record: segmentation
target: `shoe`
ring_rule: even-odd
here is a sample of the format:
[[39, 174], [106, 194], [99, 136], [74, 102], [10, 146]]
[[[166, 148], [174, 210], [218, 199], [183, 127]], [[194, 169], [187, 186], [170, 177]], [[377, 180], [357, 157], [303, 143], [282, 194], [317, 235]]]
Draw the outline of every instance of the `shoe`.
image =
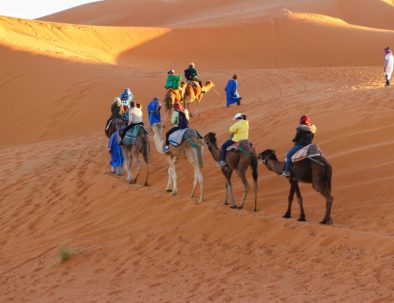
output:
[[227, 165], [228, 164], [224, 161], [220, 161], [219, 164], [220, 167], [223, 167]]
[[166, 153], [170, 152], [170, 149], [168, 145], [167, 145], [163, 148], [163, 152]]
[[290, 176], [290, 172], [288, 171], [283, 171], [281, 175], [279, 176], [285, 176], [286, 177]]

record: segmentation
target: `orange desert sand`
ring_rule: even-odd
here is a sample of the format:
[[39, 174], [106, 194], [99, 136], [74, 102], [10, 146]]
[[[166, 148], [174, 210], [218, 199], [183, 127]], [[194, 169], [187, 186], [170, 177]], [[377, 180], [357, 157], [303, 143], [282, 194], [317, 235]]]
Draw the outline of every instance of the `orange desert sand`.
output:
[[[0, 302], [356, 302], [394, 302], [394, 88], [384, 88], [383, 47], [394, 46], [394, 6], [390, 0], [202, 0], [198, 1], [130, 0], [109, 0], [77, 7], [35, 21], [0, 16], [0, 97]], [[131, 88], [137, 101], [143, 103], [146, 123], [146, 104], [156, 96], [163, 100], [166, 71], [171, 67], [182, 73], [191, 61], [196, 63], [201, 79], [213, 81], [217, 86], [202, 99], [200, 117], [193, 117], [190, 124], [202, 133], [216, 132], [220, 144], [227, 138], [233, 115], [241, 110], [250, 120], [250, 136], [258, 152], [273, 147], [282, 160], [290, 146], [299, 117], [308, 114], [319, 129], [315, 138], [333, 167], [333, 225], [327, 226], [318, 223], [324, 216], [325, 200], [307, 184], [301, 185], [307, 222], [297, 222], [298, 206], [295, 200], [292, 219], [281, 218], [287, 207], [288, 182], [259, 165], [258, 212], [251, 213], [252, 194], [247, 198], [244, 210], [234, 210], [223, 205], [225, 179], [205, 146], [203, 159], [206, 202], [199, 204], [190, 196], [193, 174], [188, 161], [180, 160], [178, 167], [178, 196], [165, 193], [168, 163], [151, 145], [152, 169], [149, 187], [142, 186], [142, 179], [134, 185], [127, 184], [125, 172], [121, 178], [110, 173], [104, 128], [112, 101], [126, 86]], [[241, 106], [225, 107], [224, 85], [235, 72], [239, 75], [239, 90], [243, 98]], [[59, 263], [57, 250], [63, 246], [74, 248], [76, 252], [67, 262]], [[241, 182], [235, 174], [233, 181], [238, 202], [242, 192]]]

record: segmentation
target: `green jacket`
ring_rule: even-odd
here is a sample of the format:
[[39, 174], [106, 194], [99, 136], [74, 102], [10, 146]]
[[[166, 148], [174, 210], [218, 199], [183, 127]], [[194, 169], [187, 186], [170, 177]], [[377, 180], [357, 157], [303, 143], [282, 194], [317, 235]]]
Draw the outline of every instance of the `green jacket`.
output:
[[181, 76], [179, 75], [168, 75], [167, 77], [167, 81], [165, 87], [165, 88], [169, 89], [167, 88], [179, 89], [179, 84], [181, 80]]

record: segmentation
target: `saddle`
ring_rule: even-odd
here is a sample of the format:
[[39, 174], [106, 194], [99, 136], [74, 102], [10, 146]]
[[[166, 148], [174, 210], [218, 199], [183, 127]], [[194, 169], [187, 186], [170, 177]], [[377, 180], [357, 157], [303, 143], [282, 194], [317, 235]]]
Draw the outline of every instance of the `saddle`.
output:
[[197, 130], [189, 128], [184, 128], [186, 129], [180, 129], [172, 133], [169, 137], [169, 141], [170, 145], [177, 147], [178, 146], [184, 141], [186, 136], [196, 135], [199, 139], [202, 139], [203, 138], [199, 132]]
[[295, 153], [291, 158], [293, 163], [296, 162], [301, 161], [308, 158], [312, 158], [318, 156], [322, 156], [322, 153], [318, 146], [315, 144], [311, 144], [302, 148]]
[[202, 88], [200, 85], [200, 83], [198, 81], [188, 80], [188, 84], [189, 83], [195, 88], [199, 87]]
[[190, 128], [186, 128], [184, 129], [180, 129], [176, 131], [171, 134], [170, 133], [169, 139], [169, 143], [175, 147], [181, 144], [183, 140], [183, 138], [185, 134], [189, 129]]
[[226, 148], [226, 151], [230, 151], [241, 152], [247, 150], [245, 151], [249, 151], [252, 146], [253, 148], [253, 144], [251, 141], [247, 140], [242, 140], [240, 141], [235, 143]]
[[126, 145], [130, 145], [134, 144], [140, 130], [140, 128], [142, 128], [144, 132], [144, 136], [147, 136], [149, 133], [147, 129], [142, 125], [136, 125], [131, 128], [131, 129], [127, 131], [123, 140], [123, 144]]

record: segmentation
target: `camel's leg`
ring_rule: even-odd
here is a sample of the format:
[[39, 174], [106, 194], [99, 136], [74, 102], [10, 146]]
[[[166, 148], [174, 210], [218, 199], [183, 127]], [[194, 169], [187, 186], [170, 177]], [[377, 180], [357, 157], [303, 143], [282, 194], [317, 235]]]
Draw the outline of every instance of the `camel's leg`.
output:
[[168, 169], [168, 180], [166, 188], [167, 193], [168, 192], [172, 192], [172, 169], [171, 165]]
[[197, 171], [195, 167], [194, 171], [194, 175], [193, 186], [192, 190], [191, 197], [194, 197], [195, 192], [197, 185]]
[[288, 207], [286, 212], [283, 216], [283, 218], [291, 218], [291, 214], [292, 204], [294, 197], [294, 187], [292, 183], [290, 181], [290, 189], [288, 199]]
[[232, 188], [231, 180], [231, 176], [233, 171], [232, 170], [227, 168], [228, 167], [224, 167], [223, 169], [222, 167], [222, 171], [225, 176], [227, 183], [228, 191], [231, 196], [231, 208], [237, 208], [234, 197], [234, 194]]
[[127, 173], [128, 177], [127, 180], [129, 184], [132, 184], [134, 179], [132, 173], [132, 161], [130, 153], [130, 150], [125, 150], [125, 166]]
[[241, 200], [240, 206], [237, 208], [241, 209], [243, 208], [244, 202], [247, 196], [248, 192], [250, 188], [250, 187], [247, 180], [246, 175], [245, 176], [246, 171], [237, 171], [238, 174], [241, 179], [242, 182], [244, 186], [244, 192], [243, 196]]
[[253, 212], [257, 211], [257, 202], [258, 188], [258, 184], [255, 180], [254, 185], [254, 207], [252, 209]]
[[148, 179], [150, 172], [150, 163], [145, 161], [146, 167], [147, 167], [146, 172], [146, 176], [144, 184], [144, 186], [148, 186]]
[[295, 180], [293, 180], [294, 188], [295, 192], [297, 196], [297, 200], [300, 208], [300, 215], [298, 219], [298, 221], [306, 221], [303, 205], [303, 199], [301, 195], [300, 188], [299, 190], [298, 182]]
[[232, 170], [228, 171], [225, 168], [221, 170], [224, 175], [226, 180], [225, 191], [226, 189], [226, 195], [224, 203], [224, 205], [228, 205], [228, 201], [231, 190], [231, 182], [228, 181], [231, 180]]
[[199, 201], [200, 203], [204, 201], [205, 200], [203, 184], [203, 177], [201, 171], [201, 170], [198, 166], [197, 169], [197, 178], [200, 188], [200, 196]]
[[229, 191], [229, 187], [227, 181], [226, 182], [225, 188], [226, 194], [224, 204], [224, 205], [228, 205], [228, 199]]
[[133, 156], [137, 169], [136, 174], [134, 180], [135, 178], [135, 183], [136, 183], [141, 171], [141, 161], [138, 156], [137, 154], [134, 158]]
[[325, 196], [326, 200], [326, 211], [325, 216], [321, 222], [319, 223], [324, 224], [333, 224], [333, 221], [331, 217], [331, 210], [333, 201], [333, 197], [329, 194], [328, 194]]
[[176, 195], [177, 191], [177, 177], [175, 165], [175, 161], [173, 158], [171, 162], [172, 164], [172, 170], [171, 168], [172, 180], [173, 184], [172, 195]]

